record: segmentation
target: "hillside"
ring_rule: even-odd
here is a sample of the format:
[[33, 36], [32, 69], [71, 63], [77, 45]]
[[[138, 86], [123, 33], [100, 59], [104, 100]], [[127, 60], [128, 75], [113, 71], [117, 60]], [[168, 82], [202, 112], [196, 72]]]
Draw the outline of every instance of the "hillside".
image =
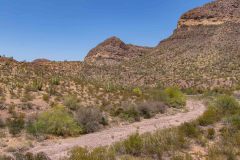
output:
[[[88, 53], [83, 62], [77, 61], [52, 61], [43, 58], [28, 62], [20, 62], [11, 57], [0, 56], [0, 160], [49, 160], [48, 156], [55, 160], [59, 158], [70, 160], [161, 160], [190, 160], [194, 159], [205, 160], [231, 160], [240, 159], [240, 48], [240, 0], [216, 0], [203, 6], [190, 10], [181, 16], [172, 35], [159, 43], [154, 47], [143, 47], [126, 43], [116, 37], [110, 37], [95, 47]], [[71, 148], [77, 146], [82, 147], [86, 146], [94, 148]], [[58, 157], [63, 155], [68, 157]]]
[[151, 86], [159, 85], [164, 86], [177, 85], [183, 88], [188, 88], [193, 87], [201, 90], [208, 89], [238, 87], [239, 83], [239, 66], [240, 54], [239, 50], [240, 34], [239, 12], [240, 8], [238, 0], [218, 0], [198, 8], [192, 10], [184, 14], [179, 21], [178, 27], [168, 39], [162, 41], [154, 48], [140, 57], [123, 62], [110, 68], [109, 69], [106, 65], [101, 67], [87, 64], [83, 68], [83, 72], [88, 74], [89, 78], [94, 78], [100, 81], [110, 81], [115, 82], [120, 85]]

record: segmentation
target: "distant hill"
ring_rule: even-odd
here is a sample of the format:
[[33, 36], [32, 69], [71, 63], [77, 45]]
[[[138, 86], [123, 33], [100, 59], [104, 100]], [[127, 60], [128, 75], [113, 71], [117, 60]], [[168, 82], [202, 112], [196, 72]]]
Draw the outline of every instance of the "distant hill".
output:
[[[145, 52], [145, 53], [111, 67], [85, 64], [83, 72], [87, 74], [89, 78], [94, 78], [100, 81], [111, 81], [120, 85], [150, 86], [163, 85], [161, 86], [177, 85], [183, 88], [187, 88], [192, 87], [200, 89], [207, 89], [237, 87], [240, 83], [240, 19], [240, 0], [218, 0], [197, 8], [196, 8], [184, 14], [179, 20], [177, 29], [174, 32], [169, 38], [161, 42], [154, 48]], [[140, 52], [134, 52], [134, 55], [140, 55]], [[109, 58], [113, 55], [109, 53]], [[90, 53], [87, 59], [91, 57]]]
[[143, 47], [127, 44], [126, 44], [118, 38], [116, 37], [111, 37], [100, 44], [95, 48], [91, 50], [88, 54], [85, 59], [85, 62], [103, 65], [104, 64], [118, 64], [124, 60], [130, 60], [141, 56], [147, 52], [151, 50], [151, 48]]

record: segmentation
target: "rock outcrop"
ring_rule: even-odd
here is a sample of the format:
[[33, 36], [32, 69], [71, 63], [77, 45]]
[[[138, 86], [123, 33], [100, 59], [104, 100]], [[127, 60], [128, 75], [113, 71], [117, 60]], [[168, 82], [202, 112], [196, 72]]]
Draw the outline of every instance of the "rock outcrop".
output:
[[226, 22], [232, 22], [237, 23], [235, 22], [240, 22], [240, 1], [238, 0], [218, 0], [207, 4], [202, 7], [196, 8], [184, 14], [181, 18], [178, 24], [178, 28], [183, 26], [187, 26], [206, 25], [218, 25], [222, 24]]

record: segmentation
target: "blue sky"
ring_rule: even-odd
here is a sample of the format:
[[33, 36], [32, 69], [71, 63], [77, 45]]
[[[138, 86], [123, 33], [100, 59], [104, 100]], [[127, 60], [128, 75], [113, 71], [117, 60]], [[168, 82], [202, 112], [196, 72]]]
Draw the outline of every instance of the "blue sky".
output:
[[110, 36], [117, 36], [127, 43], [148, 46], [155, 46], [163, 39], [171, 35], [177, 24], [178, 19], [182, 14], [190, 9], [211, 1], [212, 0], [0, 0], [0, 55], [4, 54], [8, 56], [12, 56], [18, 60], [26, 60], [30, 61], [37, 58], [45, 58], [53, 60], [81, 60], [85, 57], [89, 50]]

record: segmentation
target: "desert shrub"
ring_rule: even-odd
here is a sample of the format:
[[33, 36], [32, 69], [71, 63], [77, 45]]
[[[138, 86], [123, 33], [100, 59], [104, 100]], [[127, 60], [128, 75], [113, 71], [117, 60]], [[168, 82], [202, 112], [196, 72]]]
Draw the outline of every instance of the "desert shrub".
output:
[[185, 123], [179, 127], [179, 131], [185, 135], [186, 136], [191, 138], [195, 138], [199, 136], [200, 134], [200, 130], [195, 123], [191, 122], [193, 123]]
[[216, 122], [221, 118], [219, 114], [218, 113], [217, 109], [213, 106], [209, 106], [205, 112], [204, 111], [203, 115], [198, 118], [198, 123], [202, 126], [206, 126], [212, 124]]
[[58, 77], [53, 77], [51, 80], [51, 84], [54, 85], [60, 85], [60, 78]]
[[234, 148], [231, 146], [222, 146], [224, 147], [215, 145], [213, 146], [211, 146], [208, 150], [208, 155], [207, 160], [224, 160], [222, 159], [231, 160], [237, 160], [237, 154], [235, 152]]
[[239, 109], [239, 104], [238, 102], [234, 97], [226, 95], [221, 95], [223, 96], [219, 96], [216, 101], [215, 104], [216, 106], [222, 114], [231, 114], [236, 113]]
[[25, 125], [24, 115], [22, 114], [18, 114], [20, 115], [14, 115], [11, 119], [10, 117], [7, 121], [8, 130], [9, 128], [9, 133], [14, 134], [12, 135], [16, 135], [18, 134], [24, 129]]
[[79, 102], [77, 96], [75, 95], [69, 95], [65, 97], [64, 100], [64, 105], [68, 107], [68, 108], [72, 110], [76, 110], [79, 106]]
[[122, 142], [122, 150], [123, 148], [122, 152], [126, 154], [135, 155], [140, 155], [143, 150], [144, 145], [143, 142], [143, 138], [137, 133], [132, 135], [128, 138], [128, 139]]
[[228, 119], [228, 123], [229, 122], [232, 128], [233, 129], [240, 130], [240, 115], [232, 115], [234, 116], [230, 116]]
[[119, 114], [121, 115], [119, 115], [121, 118], [126, 120], [130, 122], [140, 121], [140, 114], [138, 110], [135, 106], [129, 106], [131, 107], [126, 107], [124, 108], [122, 113]]
[[43, 85], [42, 81], [40, 80], [34, 80], [32, 84], [32, 88], [31, 91], [42, 91]]
[[35, 135], [41, 134], [53, 134], [59, 136], [74, 136], [79, 134], [80, 132], [81, 134], [81, 129], [74, 120], [73, 118], [63, 106], [59, 105], [51, 109], [51, 110], [41, 113], [35, 122], [29, 124], [28, 129], [29, 132]]
[[170, 87], [163, 90], [152, 90], [150, 94], [151, 94], [151, 98], [156, 101], [161, 101], [172, 107], [178, 108], [179, 107], [185, 106], [186, 104], [186, 99], [185, 95], [181, 92], [181, 90], [176, 87]]
[[141, 96], [143, 94], [141, 89], [137, 87], [138, 88], [134, 88], [132, 92], [136, 95], [139, 96]]
[[207, 131], [207, 138], [210, 139], [214, 139], [215, 133], [215, 129], [213, 128], [209, 128]]
[[171, 88], [166, 88], [164, 91], [165, 96], [166, 94], [166, 103], [169, 105], [173, 107], [178, 107], [185, 106], [186, 104], [186, 98], [185, 96], [178, 88], [174, 87], [169, 87]]
[[158, 113], [163, 113], [161, 114], [165, 113], [166, 109], [166, 105], [164, 103], [158, 102], [144, 102], [146, 103], [142, 103], [137, 106], [137, 108], [140, 113], [140, 115], [147, 119], [152, 117], [156, 115]]
[[84, 148], [79, 147], [77, 148], [76, 148], [71, 151], [71, 155], [69, 159], [67, 160], [116, 160], [114, 152], [111, 152], [109, 149], [102, 147], [97, 148], [92, 151], [90, 151]]
[[100, 129], [103, 125], [107, 125], [107, 120], [106, 118], [100, 110], [95, 108], [89, 107], [87, 108], [83, 107], [78, 109], [75, 115], [75, 118], [79, 125], [83, 128], [83, 132], [85, 133], [89, 133], [94, 132]]
[[186, 147], [187, 144], [183, 134], [179, 133], [177, 128], [173, 128], [171, 129], [160, 130], [155, 133], [151, 134], [150, 133], [143, 135], [135, 134], [131, 136], [126, 140], [122, 142], [117, 143], [113, 146], [116, 152], [123, 155], [128, 154], [136, 156], [151, 156], [155, 159], [162, 159], [163, 153], [166, 151], [170, 152], [171, 151], [175, 151]]
[[25, 154], [18, 152], [14, 154], [16, 160], [50, 160], [50, 159], [46, 154], [42, 152], [38, 153], [35, 155], [31, 153], [27, 153]]

